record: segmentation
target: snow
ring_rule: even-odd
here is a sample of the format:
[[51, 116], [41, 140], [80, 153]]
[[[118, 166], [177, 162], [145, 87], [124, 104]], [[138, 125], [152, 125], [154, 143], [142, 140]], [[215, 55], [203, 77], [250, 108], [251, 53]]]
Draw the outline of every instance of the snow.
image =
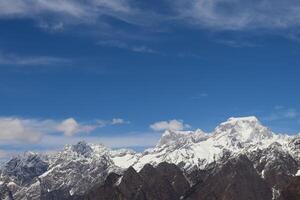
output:
[[[227, 121], [220, 124], [213, 133], [208, 134], [201, 131], [167, 131], [163, 134], [161, 139], [156, 147], [147, 150], [136, 159], [138, 159], [133, 166], [136, 170], [140, 170], [145, 164], [149, 163], [153, 165], [156, 165], [161, 162], [168, 162], [176, 164], [185, 163], [184, 168], [188, 170], [194, 166], [201, 168], [203, 168], [208, 164], [219, 159], [223, 154], [223, 150], [229, 150], [231, 153], [236, 154], [243, 152], [249, 152], [266, 148], [270, 145], [276, 142], [283, 146], [282, 148], [287, 148], [287, 146], [290, 136], [277, 135], [269, 129], [261, 124], [256, 117], [250, 116], [252, 117], [230, 118]], [[123, 165], [120, 161], [115, 163], [121, 167]]]
[[15, 187], [16, 185], [16, 183], [15, 183], [11, 181], [12, 182], [10, 182], [6, 185], [9, 187]]
[[[142, 153], [137, 153], [131, 150], [127, 149], [112, 150], [101, 144], [88, 144], [81, 142], [79, 147], [84, 150], [91, 148], [92, 150], [91, 155], [87, 156], [84, 158], [74, 153], [74, 146], [68, 146], [64, 149], [70, 159], [77, 162], [81, 160], [88, 163], [92, 163], [96, 159], [102, 159], [103, 156], [110, 158], [115, 166], [125, 169], [132, 166], [138, 171], [147, 163], [154, 165], [164, 162], [179, 164], [184, 163], [184, 168], [188, 170], [194, 167], [203, 168], [208, 164], [217, 160], [223, 156], [224, 150], [229, 151], [233, 154], [237, 154], [243, 152], [249, 152], [266, 148], [275, 142], [281, 144], [283, 149], [288, 150], [287, 145], [291, 136], [278, 135], [274, 133], [268, 128], [263, 126], [256, 117], [251, 116], [249, 117], [240, 117], [236, 118], [232, 117], [218, 126], [216, 128], [212, 133], [204, 133], [201, 129], [197, 129], [194, 131], [172, 131], [168, 130], [164, 132], [161, 138], [156, 146], [146, 150]], [[55, 170], [55, 167], [51, 167], [47, 172], [39, 177], [43, 178]], [[57, 165], [58, 168], [62, 167]]]
[[281, 195], [280, 194], [279, 190], [278, 190], [273, 187], [272, 188], [272, 200], [274, 200], [279, 199], [277, 198]]
[[[48, 190], [51, 191], [57, 187], [65, 187], [69, 189], [70, 195], [76, 194], [79, 192], [83, 192], [85, 181], [92, 182], [95, 180], [88, 180], [93, 174], [97, 174], [98, 178], [103, 177], [112, 172], [120, 174], [125, 169], [132, 165], [138, 172], [146, 164], [158, 165], [159, 163], [164, 162], [179, 164], [187, 171], [196, 167], [203, 169], [209, 164], [220, 159], [224, 153], [229, 151], [233, 155], [237, 155], [241, 153], [250, 152], [266, 148], [273, 144], [275, 150], [279, 148], [296, 155], [297, 148], [292, 149], [289, 145], [293, 138], [298, 136], [292, 136], [276, 134], [266, 127], [261, 124], [255, 116], [248, 117], [230, 118], [225, 122], [221, 123], [212, 133], [206, 133], [199, 129], [192, 131], [166, 131], [162, 136], [159, 142], [155, 147], [148, 149], [141, 153], [137, 153], [132, 150], [126, 149], [113, 150], [101, 144], [87, 144], [82, 142], [74, 146], [70, 145], [66, 146], [64, 150], [51, 156], [48, 161], [45, 159], [49, 164], [49, 169], [38, 177], [44, 181], [49, 181], [51, 186]], [[24, 165], [33, 165], [26, 160], [24, 155], [22, 161]], [[300, 170], [294, 175], [300, 177]], [[123, 177], [120, 177], [116, 184], [120, 183]], [[265, 177], [264, 169], [260, 176]], [[273, 194], [278, 194], [274, 189]], [[33, 154], [27, 152], [27, 156]], [[63, 176], [63, 174], [68, 174], [68, 176]], [[0, 185], [4, 183], [0, 181]], [[273, 159], [272, 157], [267, 159]]]
[[120, 184], [122, 181], [123, 176], [122, 176], [119, 178], [118, 179], [115, 184], [115, 186], [121, 185]]
[[228, 121], [224, 123], [233, 123], [231, 122], [235, 123], [239, 121], [249, 121], [258, 122], [259, 120], [254, 116], [250, 116], [246, 117], [232, 117], [227, 120]]
[[184, 137], [191, 133], [190, 132], [182, 131], [176, 131], [166, 130], [159, 141], [157, 145], [157, 146], [161, 146], [166, 145], [173, 142], [178, 140], [183, 137]]
[[74, 192], [72, 188], [69, 192], [69, 193], [72, 197], [74, 194]]
[[264, 180], [265, 176], [265, 170], [262, 170], [261, 175], [261, 176]]
[[62, 165], [58, 165], [54, 167], [47, 171], [41, 175], [40, 174], [39, 178], [43, 178], [47, 176], [47, 175], [52, 173], [54, 169], [55, 171], [55, 168], [58, 168]]
[[138, 161], [138, 157], [134, 155], [128, 154], [127, 155], [121, 156], [117, 157], [119, 156], [112, 157], [112, 159], [115, 164], [115, 165], [119, 166], [123, 168], [127, 168], [131, 166]]

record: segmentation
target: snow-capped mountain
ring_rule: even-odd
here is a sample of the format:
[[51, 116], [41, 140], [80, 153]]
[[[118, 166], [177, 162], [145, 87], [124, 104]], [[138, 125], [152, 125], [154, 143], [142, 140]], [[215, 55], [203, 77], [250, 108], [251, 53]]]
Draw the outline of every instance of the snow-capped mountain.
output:
[[[64, 150], [55, 154], [44, 156], [32, 153], [28, 157], [26, 153], [25, 156], [19, 156], [6, 163], [1, 171], [2, 187], [14, 184], [14, 189], [9, 191], [13, 191], [14, 195], [14, 199], [54, 199], [67, 199], [78, 195], [82, 195], [96, 183], [103, 182], [107, 175], [112, 172], [120, 172], [123, 170], [116, 166], [110, 157], [110, 150], [102, 145], [89, 145], [84, 142], [80, 142], [74, 145], [67, 145]], [[8, 191], [4, 192], [3, 191], [3, 196], [8, 195]]]
[[[254, 151], [254, 150], [267, 148], [271, 144], [276, 142], [282, 145], [282, 148], [295, 154], [294, 156], [298, 155], [298, 149], [288, 144], [295, 138], [293, 137], [274, 133], [269, 129], [261, 124], [256, 117], [245, 117], [243, 118], [230, 118], [225, 122], [221, 123], [212, 133], [205, 133], [199, 129], [195, 131], [166, 131], [162, 136], [156, 147], [147, 150], [140, 155], [138, 155], [138, 159], [133, 166], [138, 170], [142, 168], [147, 163], [155, 165], [161, 162], [170, 162], [182, 166], [183, 169], [188, 170], [195, 167], [199, 168], [203, 168], [208, 164], [222, 157], [224, 153], [229, 152], [235, 154]], [[119, 164], [119, 167], [126, 168], [132, 165], [132, 160], [128, 159], [127, 162], [131, 164], [124, 162]]]
[[[274, 191], [274, 195], [297, 173], [300, 168], [300, 135], [292, 136], [273, 133], [271, 130], [264, 126], [254, 117], [244, 117], [242, 118], [231, 118], [217, 126], [212, 133], [206, 133], [199, 129], [192, 131], [165, 131], [155, 147], [148, 149], [141, 153], [137, 153], [131, 150], [126, 149], [112, 150], [100, 144], [88, 144], [84, 142], [80, 142], [74, 145], [67, 145], [62, 151], [49, 155], [43, 155], [32, 153], [27, 153], [14, 158], [7, 162], [1, 169], [0, 184], [0, 199], [59, 199], [78, 199], [95, 185], [102, 184], [111, 172], [121, 175], [125, 170], [131, 166], [138, 172], [146, 165], [151, 163], [154, 167], [164, 162], [176, 164], [188, 176], [199, 171], [208, 169], [223, 165], [227, 158], [234, 158], [245, 154], [260, 177], [265, 180], [268, 185]], [[194, 181], [189, 180], [190, 183], [194, 185]], [[214, 163], [222, 163], [217, 165]]]

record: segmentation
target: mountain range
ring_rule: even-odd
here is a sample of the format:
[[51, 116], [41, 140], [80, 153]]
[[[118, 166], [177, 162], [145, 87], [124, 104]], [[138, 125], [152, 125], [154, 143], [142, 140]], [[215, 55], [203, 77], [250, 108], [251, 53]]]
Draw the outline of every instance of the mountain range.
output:
[[255, 117], [231, 118], [217, 126], [213, 132], [207, 133], [199, 129], [192, 131], [178, 131], [166, 130], [155, 147], [151, 148], [139, 153], [129, 149], [123, 149], [113, 150], [100, 144], [88, 144], [83, 141], [73, 145], [68, 145], [61, 151], [50, 154], [42, 154], [29, 152], [16, 156], [4, 163], [0, 170], [0, 199], [15, 200], [64, 200], [178, 200], [183, 199], [192, 200], [300, 200], [300, 135], [292, 135], [276, 134], [266, 127]]

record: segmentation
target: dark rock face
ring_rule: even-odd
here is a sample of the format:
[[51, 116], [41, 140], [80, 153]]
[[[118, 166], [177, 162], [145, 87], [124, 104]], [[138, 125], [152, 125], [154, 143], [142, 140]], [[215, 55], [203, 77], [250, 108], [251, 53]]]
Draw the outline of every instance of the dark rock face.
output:
[[269, 187], [273, 187], [279, 190], [283, 189], [290, 181], [290, 180], [297, 171], [298, 169], [298, 164], [296, 160], [287, 152], [282, 149], [281, 145], [277, 143], [273, 143], [267, 148], [263, 150], [259, 150], [254, 152], [249, 155], [250, 160], [252, 161], [256, 169], [261, 175], [267, 183], [268, 183]]
[[292, 153], [294, 158], [296, 159], [294, 160], [297, 160], [299, 167], [300, 165], [300, 135], [298, 136], [293, 138], [289, 143], [289, 145], [288, 145], [291, 150]]
[[[272, 200], [272, 194], [271, 188], [259, 174], [253, 166], [253, 163], [244, 155], [231, 158], [221, 163], [212, 163], [207, 169], [195, 171], [189, 175], [189, 177], [196, 176], [197, 183], [190, 187], [189, 183], [180, 168], [173, 164], [162, 163], [155, 167], [149, 164], [145, 165], [142, 170], [138, 173], [131, 167], [126, 170], [122, 176], [113, 173], [108, 176], [104, 184], [95, 187], [85, 195], [84, 200], [177, 200], [181, 199], [190, 200]], [[295, 186], [291, 185], [289, 189], [296, 191]], [[292, 192], [287, 191], [288, 195]]]
[[92, 189], [85, 197], [86, 200], [159, 200], [174, 200], [179, 199], [184, 192], [189, 189], [189, 184], [187, 180], [180, 169], [176, 165], [172, 164], [165, 163], [161, 163], [155, 168], [148, 164], [144, 166], [142, 170], [138, 173], [131, 167], [126, 170], [123, 176], [114, 175], [110, 175], [106, 181], [104, 185], [99, 186]]
[[27, 153], [16, 157], [7, 162], [0, 170], [0, 199], [11, 200], [116, 200], [177, 200], [181, 199], [192, 200], [271, 200], [273, 195], [273, 200], [299, 200], [300, 183], [299, 178], [294, 176], [300, 168], [300, 136], [289, 140], [289, 149], [278, 142], [273, 143], [266, 148], [253, 150], [240, 155], [224, 148], [220, 158], [200, 168], [196, 165], [187, 169], [184, 160], [177, 165], [164, 162], [154, 166], [145, 164], [141, 171], [137, 172], [133, 167], [129, 167], [126, 171], [116, 166], [105, 147], [98, 145], [96, 151], [83, 141], [71, 146], [66, 146], [65, 150], [51, 156], [45, 156], [33, 153]]
[[40, 200], [82, 200], [82, 197], [80, 196], [74, 195], [70, 195], [68, 191], [64, 190], [56, 190], [58, 191], [53, 191], [45, 193], [42, 193], [40, 197]]
[[286, 188], [281, 191], [281, 196], [282, 200], [299, 200], [300, 198], [300, 177], [298, 176], [299, 177], [294, 177], [291, 181], [287, 186]]
[[272, 200], [272, 194], [271, 190], [268, 186], [255, 170], [250, 160], [245, 156], [239, 156], [239, 157], [231, 159], [222, 166], [217, 168], [203, 181], [198, 184], [194, 185], [189, 192], [187, 192], [184, 199], [191, 200], [220, 200], [218, 199], [227, 200]]

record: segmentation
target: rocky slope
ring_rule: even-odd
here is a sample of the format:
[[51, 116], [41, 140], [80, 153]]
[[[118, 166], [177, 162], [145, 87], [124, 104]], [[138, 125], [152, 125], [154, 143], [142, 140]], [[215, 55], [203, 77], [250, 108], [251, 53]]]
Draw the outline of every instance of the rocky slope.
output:
[[295, 176], [297, 177], [292, 178], [290, 182], [281, 192], [281, 199], [286, 200], [299, 200], [300, 198], [300, 176]]
[[[171, 198], [176, 199], [181, 198], [198, 199], [202, 196], [207, 196], [207, 199], [234, 199], [238, 193], [247, 199], [266, 199], [270, 198], [277, 199], [283, 198], [281, 194], [296, 175], [300, 168], [300, 135], [291, 136], [276, 134], [262, 124], [254, 117], [246, 117], [242, 118], [231, 118], [221, 124], [211, 133], [205, 133], [199, 129], [195, 131], [166, 131], [156, 146], [141, 153], [137, 153], [128, 149], [112, 150], [107, 148], [102, 145], [90, 144], [83, 142], [71, 146], [67, 145], [63, 151], [49, 155], [43, 155], [32, 153], [28, 153], [16, 157], [7, 162], [1, 169], [0, 184], [0, 199], [58, 199], [82, 199], [85, 194], [91, 199], [89, 192], [102, 195], [104, 199], [130, 199], [134, 198], [139, 199]], [[189, 183], [188, 194], [181, 189], [174, 188], [174, 184], [185, 185]], [[125, 183], [127, 175], [136, 180], [137, 184]], [[211, 193], [214, 187], [218, 188], [217, 193], [210, 197], [207, 192]], [[174, 174], [181, 178], [171, 181]], [[132, 191], [132, 194], [126, 194], [125, 190]], [[156, 188], [156, 182], [160, 182], [160, 187]], [[168, 192], [163, 195], [161, 188]], [[256, 196], [250, 195], [255, 191]], [[166, 163], [173, 163], [169, 167]], [[224, 175], [226, 179], [220, 180]], [[162, 176], [166, 173], [168, 177]], [[255, 183], [255, 187], [250, 186]]]
[[179, 200], [183, 193], [187, 191], [190, 186], [188, 182], [183, 173], [176, 165], [167, 163], [161, 163], [156, 167], [154, 167], [149, 164], [145, 165], [140, 172], [136, 172], [134, 168], [130, 167], [126, 170], [122, 176], [114, 174], [111, 174], [106, 180], [105, 184], [94, 187], [83, 199], [90, 200], [108, 200], [117, 199], [140, 200], [158, 200], [156, 199], [165, 200]]
[[209, 173], [209, 176], [204, 179], [193, 186], [183, 199], [192, 200], [216, 200], [220, 199], [225, 200], [237, 200], [241, 199], [250, 200], [272, 200], [272, 193], [271, 189], [264, 180], [260, 176], [254, 168], [251, 162], [247, 157], [242, 155], [237, 157], [230, 159], [224, 163], [219, 163], [215, 166], [213, 171]]

